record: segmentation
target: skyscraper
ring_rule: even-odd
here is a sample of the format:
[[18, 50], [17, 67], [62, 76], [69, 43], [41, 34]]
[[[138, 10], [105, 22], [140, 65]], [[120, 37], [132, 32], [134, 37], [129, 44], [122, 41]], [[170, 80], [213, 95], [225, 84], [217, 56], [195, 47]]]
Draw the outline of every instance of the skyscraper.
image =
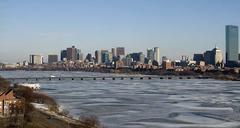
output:
[[102, 49], [101, 54], [102, 63], [106, 64], [109, 63], [109, 52], [107, 50], [103, 50]]
[[76, 50], [75, 46], [70, 47], [72, 48], [67, 48], [67, 60], [69, 60], [73, 61], [77, 60], [77, 48]]
[[124, 56], [125, 56], [125, 48], [123, 47], [117, 47], [116, 49], [116, 53], [117, 57]]
[[159, 47], [155, 47], [154, 50], [154, 60], [156, 60], [160, 65], [160, 48]]
[[96, 62], [94, 63], [98, 64], [101, 64], [102, 62], [101, 55], [101, 51], [100, 50], [96, 50], [95, 52], [95, 56]]
[[154, 53], [153, 49], [147, 49], [147, 59], [148, 59], [152, 61], [154, 60]]
[[206, 64], [208, 64], [216, 66], [222, 66], [223, 61], [223, 57], [222, 53], [220, 49], [216, 47], [217, 48], [215, 48], [210, 51], [206, 51], [204, 54], [204, 60]]
[[111, 49], [112, 53], [112, 56], [115, 57], [116, 57], [116, 49], [114, 48]]
[[61, 61], [65, 61], [67, 58], [67, 50], [62, 50], [61, 53]]
[[233, 62], [233, 61], [237, 62], [238, 60], [239, 49], [238, 44], [239, 43], [238, 40], [238, 26], [231, 25], [227, 25], [225, 29], [226, 29], [226, 60], [227, 64], [229, 62]]
[[212, 63], [216, 66], [220, 66], [221, 65], [222, 67], [223, 62], [223, 58], [222, 51], [218, 48], [217, 47], [212, 50], [214, 57], [214, 63]]

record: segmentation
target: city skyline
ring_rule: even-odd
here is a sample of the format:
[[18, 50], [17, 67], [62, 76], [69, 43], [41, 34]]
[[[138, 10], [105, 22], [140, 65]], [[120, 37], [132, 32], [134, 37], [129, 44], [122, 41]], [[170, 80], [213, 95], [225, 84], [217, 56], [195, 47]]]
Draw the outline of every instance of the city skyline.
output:
[[0, 62], [16, 62], [29, 59], [29, 54], [42, 54], [45, 58], [50, 54], [55, 54], [59, 55], [61, 50], [67, 47], [74, 45], [84, 53], [84, 57], [90, 52], [93, 56], [96, 49], [106, 49], [110, 50], [114, 47], [125, 47], [126, 53], [143, 52], [146, 56], [147, 48], [160, 47], [161, 56], [166, 56], [173, 59], [179, 59], [183, 54], [191, 57], [195, 53], [202, 53], [207, 50], [213, 48], [216, 44], [225, 54], [225, 25], [230, 24], [240, 26], [240, 17], [237, 16], [240, 8], [240, 2], [237, 0], [233, 0], [230, 2], [226, 0], [215, 0], [209, 1], [205, 0], [197, 1], [184, 0], [180, 1], [174, 0], [170, 1], [162, 0], [143, 1], [145, 0], [121, 1], [108, 1], [103, 3], [100, 1], [62, 1], [47, 1], [35, 2], [28, 0], [24, 0], [20, 2], [16, 1], [0, 1], [0, 16], [3, 17], [0, 21], [3, 25], [0, 30], [0, 44], [2, 49], [0, 52]]

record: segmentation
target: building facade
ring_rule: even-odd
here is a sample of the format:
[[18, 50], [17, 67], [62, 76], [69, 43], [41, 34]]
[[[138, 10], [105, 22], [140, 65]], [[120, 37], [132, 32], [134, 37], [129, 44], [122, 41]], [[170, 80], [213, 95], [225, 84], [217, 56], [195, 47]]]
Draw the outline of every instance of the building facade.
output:
[[154, 53], [153, 49], [147, 49], [147, 59], [153, 61], [154, 59]]
[[48, 55], [48, 63], [51, 64], [58, 62], [58, 55]]
[[217, 47], [215, 48], [210, 51], [206, 51], [204, 54], [204, 60], [206, 64], [217, 66], [222, 66], [223, 64], [223, 58], [222, 51], [218, 48]]
[[67, 59], [67, 50], [61, 50], [61, 56], [60, 54], [61, 58], [61, 61], [66, 61]]
[[15, 97], [14, 98], [13, 90], [11, 89], [9, 90], [4, 92], [0, 94], [0, 114], [5, 117], [8, 116], [19, 114], [24, 114], [24, 108], [25, 110], [24, 101], [23, 99], [19, 99]]
[[69, 61], [73, 61], [77, 60], [77, 48], [76, 50], [75, 46], [70, 47], [72, 48], [67, 48], [67, 60]]
[[102, 62], [101, 55], [101, 51], [100, 50], [96, 50], [95, 53], [95, 59], [96, 63], [95, 61], [96, 64], [101, 64]]
[[228, 63], [229, 61], [233, 61], [237, 62], [239, 60], [238, 57], [239, 52], [238, 37], [238, 26], [231, 25], [227, 25], [226, 28], [226, 62]]
[[156, 60], [160, 65], [160, 48], [159, 47], [155, 47], [154, 50], [154, 60]]
[[203, 54], [194, 54], [193, 60], [197, 62], [195, 63], [199, 63], [199, 62], [204, 60], [204, 58]]
[[125, 56], [125, 48], [123, 47], [117, 47], [116, 50], [116, 55], [117, 57], [124, 56]]
[[35, 65], [39, 65], [43, 64], [43, 56], [41, 55], [30, 55], [30, 62], [29, 60], [30, 64]]
[[102, 63], [106, 64], [110, 62], [109, 59], [109, 52], [107, 50], [103, 50], [102, 49], [101, 54]]
[[112, 55], [114, 57], [116, 57], [116, 49], [114, 48], [111, 49]]

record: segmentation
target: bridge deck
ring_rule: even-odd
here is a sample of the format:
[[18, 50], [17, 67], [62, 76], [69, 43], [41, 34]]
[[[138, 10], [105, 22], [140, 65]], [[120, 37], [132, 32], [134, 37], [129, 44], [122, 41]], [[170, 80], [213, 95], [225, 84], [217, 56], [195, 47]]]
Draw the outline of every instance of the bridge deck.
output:
[[73, 80], [99, 80], [99, 79], [103, 80], [110, 79], [114, 80], [121, 79], [119, 80], [129, 79], [133, 80], [134, 79], [141, 79], [139, 80], [148, 79], [148, 80], [155, 79], [207, 79], [212, 78], [207, 76], [202, 77], [190, 76], [82, 76], [76, 77], [77, 76], [73, 77], [27, 77], [11, 78], [5, 78], [10, 81], [21, 80], [30, 81], [28, 80], [33, 80], [37, 81], [42, 80]]

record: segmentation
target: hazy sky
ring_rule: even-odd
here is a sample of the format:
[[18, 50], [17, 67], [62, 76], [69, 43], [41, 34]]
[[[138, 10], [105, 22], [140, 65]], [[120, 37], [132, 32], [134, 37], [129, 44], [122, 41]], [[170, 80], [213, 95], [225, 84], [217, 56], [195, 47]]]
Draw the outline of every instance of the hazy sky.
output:
[[173, 59], [179, 59], [181, 55], [187, 55], [192, 56], [193, 52], [200, 53], [212, 49], [216, 45], [225, 52], [225, 25], [232, 24], [240, 26], [240, 0], [0, 0], [0, 62], [12, 62], [28, 60], [30, 54], [43, 54], [46, 60], [48, 54], [59, 54], [60, 50], [73, 45], [82, 50], [86, 56], [88, 52], [92, 53], [97, 49], [109, 49], [113, 47], [122, 46], [126, 47], [126, 52], [138, 52], [142, 51], [146, 52], [146, 48], [160, 47], [161, 51], [161, 56], [165, 55]]

